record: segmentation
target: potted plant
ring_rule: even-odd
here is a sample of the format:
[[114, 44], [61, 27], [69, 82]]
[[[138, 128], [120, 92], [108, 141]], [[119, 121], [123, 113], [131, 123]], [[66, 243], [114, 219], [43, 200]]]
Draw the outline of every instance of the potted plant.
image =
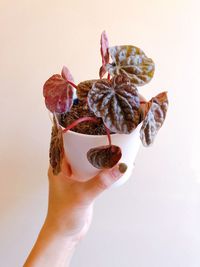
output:
[[101, 36], [101, 47], [102, 65], [99, 71], [99, 79], [82, 81], [76, 86], [68, 67], [63, 67], [61, 74], [55, 74], [46, 81], [43, 88], [43, 92], [46, 106], [53, 115], [53, 125], [50, 152], [50, 162], [53, 168], [54, 174], [60, 173], [60, 165], [62, 156], [65, 150], [74, 173], [82, 180], [86, 180], [90, 178], [101, 169], [107, 168], [111, 168], [118, 163], [121, 158], [128, 166], [129, 171], [126, 175], [125, 181], [130, 176], [135, 158], [141, 142], [145, 146], [150, 146], [153, 142], [158, 131], [162, 125], [166, 116], [168, 105], [167, 92], [163, 92], [154, 97], [150, 101], [146, 101], [138, 92], [138, 87], [144, 85], [150, 81], [153, 77], [155, 68], [153, 60], [147, 57], [141, 49], [135, 46], [127, 45], [109, 47], [107, 35], [104, 30]]

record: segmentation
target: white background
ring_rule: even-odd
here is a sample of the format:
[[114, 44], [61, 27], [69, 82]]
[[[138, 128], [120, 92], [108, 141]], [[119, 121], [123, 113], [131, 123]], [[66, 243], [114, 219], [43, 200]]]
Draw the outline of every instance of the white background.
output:
[[200, 178], [199, 155], [200, 146], [199, 137], [199, 98], [200, 27], [199, 1], [191, 0], [139, 0], [110, 1], [74, 0], [41, 1], [20, 0], [16, 1], [0, 0], [0, 146], [1, 179], [0, 184], [0, 266], [7, 267], [21, 266], [32, 246], [45, 217], [47, 202], [47, 183], [48, 149], [50, 137], [51, 123], [44, 105], [42, 87], [45, 80], [54, 73], [59, 73], [64, 63], [69, 67], [77, 82], [88, 79], [97, 78], [100, 64], [99, 41], [101, 31], [105, 29], [109, 35], [110, 45], [131, 44], [141, 47], [149, 57], [153, 58], [156, 64], [155, 76], [151, 83], [141, 88], [140, 92], [148, 99], [163, 90], [168, 90], [170, 102], [169, 112], [165, 124], [159, 133], [153, 147], [149, 148], [141, 148], [131, 180], [121, 188], [110, 190], [100, 197], [96, 203], [93, 223], [87, 236], [80, 244], [74, 256], [71, 267], [91, 267], [200, 267]]

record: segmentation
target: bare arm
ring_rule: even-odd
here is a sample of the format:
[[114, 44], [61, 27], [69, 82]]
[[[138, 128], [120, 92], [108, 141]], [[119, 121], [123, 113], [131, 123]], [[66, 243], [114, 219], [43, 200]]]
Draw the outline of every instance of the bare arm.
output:
[[36, 242], [23, 267], [45, 267], [49, 266], [54, 267], [65, 267], [69, 266], [71, 258], [76, 247], [80, 240], [84, 237], [88, 230], [92, 219], [93, 204], [96, 197], [100, 195], [103, 191], [107, 189], [116, 181], [120, 178], [127, 168], [125, 164], [119, 164], [112, 169], [103, 171], [89, 181], [83, 183], [75, 181], [70, 178], [72, 174], [71, 169], [65, 157], [62, 162], [62, 171], [57, 176], [53, 175], [52, 169], [50, 166], [48, 171], [49, 183], [49, 199], [47, 215], [43, 226], [40, 232]]

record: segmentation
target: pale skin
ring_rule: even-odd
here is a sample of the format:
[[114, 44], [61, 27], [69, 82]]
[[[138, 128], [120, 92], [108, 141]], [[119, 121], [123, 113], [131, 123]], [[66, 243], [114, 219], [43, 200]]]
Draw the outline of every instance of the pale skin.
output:
[[64, 156], [62, 163], [62, 170], [58, 175], [54, 175], [50, 165], [48, 172], [49, 182], [49, 193], [48, 210], [45, 221], [43, 225], [36, 241], [23, 267], [45, 267], [49, 266], [54, 267], [69, 267], [71, 259], [76, 247], [80, 241], [86, 234], [90, 226], [92, 218], [93, 205], [96, 198], [106, 190], [123, 175], [127, 168], [125, 164], [119, 164], [111, 169], [100, 171], [98, 175], [86, 182], [79, 182], [71, 179], [72, 175], [71, 167]]

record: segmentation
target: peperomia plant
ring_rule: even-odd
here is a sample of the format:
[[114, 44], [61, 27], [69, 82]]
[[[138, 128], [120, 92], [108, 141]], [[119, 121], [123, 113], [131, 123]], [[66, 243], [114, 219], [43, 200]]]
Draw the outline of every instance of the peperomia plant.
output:
[[[141, 49], [130, 45], [117, 46], [109, 47], [107, 35], [104, 30], [101, 36], [101, 47], [102, 65], [99, 71], [100, 79], [88, 80], [75, 85], [71, 74], [67, 67], [63, 67], [61, 74], [55, 74], [46, 81], [43, 88], [43, 94], [45, 98], [46, 107], [53, 113], [55, 122], [59, 123], [57, 117], [65, 112], [66, 116], [70, 111], [73, 105], [73, 90], [76, 89], [76, 93], [78, 100], [83, 102], [87, 109], [95, 115], [92, 117], [87, 116], [74, 121], [63, 130], [63, 133], [71, 129], [80, 123], [88, 121], [95, 122], [101, 120], [105, 127], [108, 138], [108, 145], [93, 148], [88, 151], [87, 156], [90, 163], [98, 169], [111, 168], [119, 161], [122, 155], [120, 147], [112, 145], [111, 138], [112, 134], [116, 133], [121, 134], [130, 134], [141, 122], [140, 137], [144, 146], [148, 146], [152, 144], [158, 131], [162, 125], [166, 116], [168, 105], [167, 93], [163, 92], [154, 97], [149, 101], [141, 100], [137, 87], [142, 86], [149, 82], [153, 77], [155, 68], [153, 60], [147, 57]], [[107, 74], [106, 78], [103, 77]]]

